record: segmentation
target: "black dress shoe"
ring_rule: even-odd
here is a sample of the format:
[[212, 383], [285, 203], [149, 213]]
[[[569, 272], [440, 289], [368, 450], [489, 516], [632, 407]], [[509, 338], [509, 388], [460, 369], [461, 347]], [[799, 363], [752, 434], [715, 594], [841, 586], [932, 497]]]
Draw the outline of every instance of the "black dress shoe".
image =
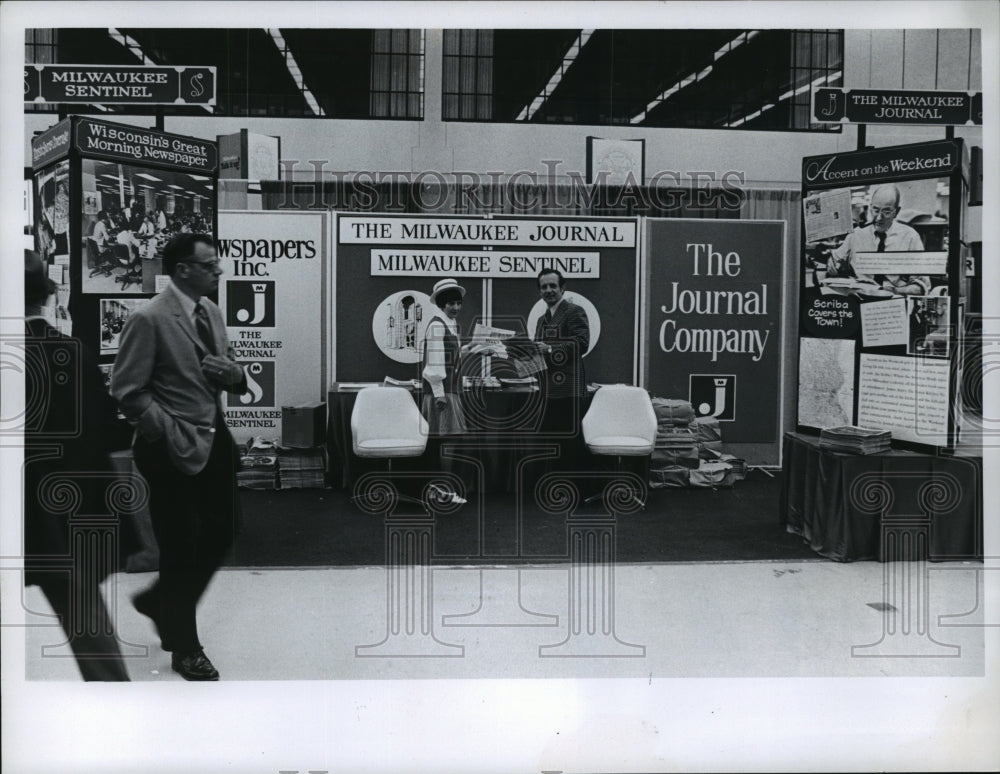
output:
[[198, 681], [219, 681], [219, 673], [201, 650], [185, 654], [176, 653], [172, 654], [171, 663], [172, 669], [187, 680]]

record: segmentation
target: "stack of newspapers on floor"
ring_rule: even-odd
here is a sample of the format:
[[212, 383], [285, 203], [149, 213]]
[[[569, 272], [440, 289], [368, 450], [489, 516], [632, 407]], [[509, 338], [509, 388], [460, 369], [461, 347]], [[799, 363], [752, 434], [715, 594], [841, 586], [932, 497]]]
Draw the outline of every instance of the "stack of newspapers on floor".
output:
[[278, 450], [276, 441], [253, 436], [241, 449], [240, 465], [237, 475], [238, 486], [251, 489], [277, 489], [278, 464], [277, 459]]
[[891, 450], [891, 432], [855, 426], [842, 426], [821, 429], [819, 444], [820, 448], [838, 452], [865, 455], [878, 454]]
[[304, 488], [323, 488], [325, 484], [326, 459], [323, 447], [297, 449], [283, 448], [279, 451], [278, 462], [278, 480], [281, 489]]
[[252, 437], [241, 449], [240, 467], [237, 476], [238, 486], [251, 489], [264, 489], [325, 488], [325, 474], [327, 463], [324, 447], [302, 448], [283, 447], [274, 439]]

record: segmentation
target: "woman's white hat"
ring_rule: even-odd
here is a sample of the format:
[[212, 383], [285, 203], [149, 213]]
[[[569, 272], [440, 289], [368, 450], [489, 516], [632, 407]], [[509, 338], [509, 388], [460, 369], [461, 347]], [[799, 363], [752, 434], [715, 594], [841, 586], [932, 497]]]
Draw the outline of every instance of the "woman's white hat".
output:
[[466, 292], [465, 288], [458, 284], [456, 280], [452, 278], [447, 278], [439, 281], [434, 285], [430, 298], [430, 303], [436, 303], [436, 298], [443, 292], [449, 290], [457, 290], [463, 298]]

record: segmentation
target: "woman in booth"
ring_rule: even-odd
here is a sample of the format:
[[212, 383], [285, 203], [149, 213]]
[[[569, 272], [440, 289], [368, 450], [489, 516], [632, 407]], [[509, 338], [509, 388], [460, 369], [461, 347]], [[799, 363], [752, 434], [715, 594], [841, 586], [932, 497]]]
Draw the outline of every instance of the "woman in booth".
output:
[[[451, 461], [441, 457], [441, 448], [444, 438], [466, 435], [467, 429], [460, 398], [461, 387], [458, 367], [463, 353], [468, 347], [462, 347], [456, 321], [461, 311], [466, 290], [454, 279], [441, 279], [434, 286], [429, 300], [438, 308], [431, 315], [425, 334], [422, 376], [423, 382], [423, 394], [422, 413], [429, 425], [428, 447], [432, 459], [436, 456], [443, 470], [450, 473]], [[447, 502], [461, 504], [467, 501], [453, 492], [439, 489], [438, 494]]]

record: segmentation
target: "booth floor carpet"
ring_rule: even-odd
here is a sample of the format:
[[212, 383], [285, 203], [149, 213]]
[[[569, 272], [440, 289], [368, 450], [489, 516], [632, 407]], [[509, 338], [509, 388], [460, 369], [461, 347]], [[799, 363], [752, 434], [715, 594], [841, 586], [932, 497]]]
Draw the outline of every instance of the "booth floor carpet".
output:
[[[780, 472], [773, 478], [761, 471], [751, 471], [746, 479], [727, 489], [651, 489], [645, 511], [618, 516], [615, 522], [616, 545], [615, 560], [620, 563], [699, 562], [818, 559], [799, 537], [786, 533], [779, 523]], [[351, 502], [347, 491], [310, 489], [267, 491], [242, 489], [244, 524], [228, 563], [231, 567], [306, 567], [379, 565], [386, 562], [386, 527], [383, 517], [363, 512]], [[521, 565], [569, 561], [566, 517], [542, 512], [537, 506], [520, 508], [514, 493], [493, 493], [479, 503], [474, 499], [454, 513], [438, 515], [433, 522], [432, 563]], [[599, 516], [603, 511], [599, 503], [580, 509], [578, 513]]]

